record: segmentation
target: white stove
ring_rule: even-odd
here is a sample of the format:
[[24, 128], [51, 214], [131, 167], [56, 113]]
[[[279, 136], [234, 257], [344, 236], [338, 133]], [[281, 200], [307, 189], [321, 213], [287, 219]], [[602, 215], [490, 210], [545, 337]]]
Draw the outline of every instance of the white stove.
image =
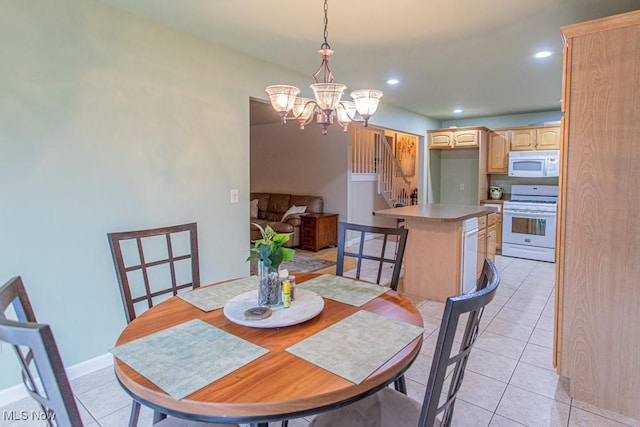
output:
[[556, 223], [557, 211], [558, 187], [545, 185], [513, 185], [511, 191], [511, 201], [504, 201], [503, 222], [503, 234], [502, 255], [544, 261], [555, 262]]

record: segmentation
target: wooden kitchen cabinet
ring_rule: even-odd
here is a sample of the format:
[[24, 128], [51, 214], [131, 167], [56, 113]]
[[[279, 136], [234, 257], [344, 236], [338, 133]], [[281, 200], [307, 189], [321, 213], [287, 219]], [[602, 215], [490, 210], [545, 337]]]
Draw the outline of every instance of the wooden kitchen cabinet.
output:
[[559, 126], [540, 126], [536, 127], [529, 127], [493, 130], [489, 133], [487, 174], [508, 174], [508, 160], [510, 151], [552, 150], [560, 148], [560, 140], [561, 134]]
[[480, 228], [478, 234], [478, 245], [476, 277], [479, 277], [482, 270], [482, 267], [487, 254], [486, 250], [486, 246], [487, 238], [486, 234], [487, 228]]
[[490, 131], [488, 139], [488, 153], [487, 174], [508, 174], [508, 162], [510, 147], [510, 132], [505, 130], [503, 131]]
[[429, 133], [429, 147], [432, 149], [450, 149], [453, 145], [453, 138], [454, 136], [452, 131], [435, 131]]
[[497, 222], [498, 213], [494, 213], [489, 215], [489, 217], [486, 235], [486, 257], [495, 262], [496, 248]]
[[316, 251], [329, 246], [337, 246], [337, 241], [338, 233], [337, 229], [338, 223], [338, 214], [322, 213], [301, 215], [301, 239], [300, 248]]
[[488, 132], [488, 129], [484, 127], [473, 127], [471, 128], [464, 128], [442, 129], [428, 131], [429, 137], [429, 149], [455, 149], [478, 148], [485, 139]]
[[480, 204], [486, 207], [492, 207], [498, 209], [498, 211], [494, 213], [491, 220], [495, 227], [495, 245], [494, 254], [500, 251], [501, 253], [502, 237], [502, 233], [503, 217], [502, 213], [503, 205], [503, 200], [498, 200], [494, 201], [493, 200], [489, 201], [484, 201]]
[[496, 248], [496, 230], [498, 213], [496, 212], [478, 218], [478, 245], [477, 268], [477, 272], [476, 276], [479, 277], [486, 257], [495, 262]]
[[640, 75], [637, 71], [640, 60], [640, 10], [560, 28], [565, 41], [563, 88], [564, 128], [561, 171], [559, 180], [558, 233], [556, 276], [554, 357], [559, 374], [568, 378], [569, 397], [636, 419], [640, 419], [640, 339], [640, 287], [637, 282], [640, 275], [640, 222], [636, 219], [640, 208], [639, 176], [640, 162], [640, 124], [638, 105], [640, 97]]
[[560, 149], [560, 145], [561, 137], [560, 127], [556, 126], [549, 127], [540, 127], [536, 129], [536, 149], [543, 150]]
[[530, 127], [514, 128], [510, 130], [510, 151], [548, 150], [560, 148], [560, 126], [537, 126], [535, 127]]
[[532, 128], [518, 128], [510, 131], [510, 151], [528, 151], [536, 149], [536, 130]]

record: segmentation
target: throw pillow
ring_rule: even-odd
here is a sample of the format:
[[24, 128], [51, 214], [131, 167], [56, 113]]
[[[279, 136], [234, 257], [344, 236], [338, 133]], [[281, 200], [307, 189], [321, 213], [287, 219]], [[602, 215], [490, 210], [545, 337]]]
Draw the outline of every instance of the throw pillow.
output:
[[289, 216], [297, 214], [301, 214], [305, 212], [307, 208], [307, 206], [294, 206], [296, 205], [292, 206], [286, 211], [281, 220], [281, 222], [284, 222], [287, 218]]
[[251, 200], [250, 205], [250, 217], [253, 218], [258, 218], [258, 204], [259, 200], [257, 199], [253, 199], [255, 200]]

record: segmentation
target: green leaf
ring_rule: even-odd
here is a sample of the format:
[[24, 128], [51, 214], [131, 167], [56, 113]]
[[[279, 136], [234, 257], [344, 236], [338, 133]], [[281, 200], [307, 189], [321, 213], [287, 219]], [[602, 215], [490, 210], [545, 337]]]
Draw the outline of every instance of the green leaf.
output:
[[282, 246], [289, 240], [290, 236], [289, 234], [281, 233], [283, 234], [278, 234], [273, 238], [273, 242], [279, 246]]
[[295, 252], [295, 250], [290, 248], [281, 248], [283, 261], [290, 261], [294, 258]]

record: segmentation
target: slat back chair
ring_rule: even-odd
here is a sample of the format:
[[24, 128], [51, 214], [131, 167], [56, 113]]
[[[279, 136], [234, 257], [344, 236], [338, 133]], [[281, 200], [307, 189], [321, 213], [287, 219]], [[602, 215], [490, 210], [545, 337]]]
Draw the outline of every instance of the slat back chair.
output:
[[200, 287], [197, 229], [197, 223], [190, 223], [181, 225], [144, 230], [109, 233], [108, 237], [126, 317], [128, 323], [135, 319], [138, 312], [136, 306], [142, 306], [145, 310], [171, 296], [175, 296], [182, 289], [194, 289]]
[[[494, 297], [500, 281], [500, 276], [494, 264], [488, 258], [484, 263], [482, 272], [475, 292], [463, 295], [449, 297], [446, 301], [433, 360], [424, 398], [422, 404], [388, 387], [369, 397], [337, 410], [318, 415], [309, 426], [314, 427], [360, 427], [375, 425], [381, 427], [412, 426], [425, 427], [442, 426], [449, 427], [451, 423], [456, 398], [462, 384], [465, 369], [470, 353], [479, 334], [479, 324], [485, 307]], [[456, 353], [452, 354], [458, 325], [466, 316], [466, 324], [459, 349]], [[447, 367], [454, 366], [445, 401], [439, 407], [439, 403], [447, 374]]]
[[[355, 277], [359, 279], [361, 275], [363, 260], [370, 260], [378, 263], [376, 279], [376, 284], [381, 284], [382, 274], [385, 265], [389, 265], [393, 268], [389, 287], [394, 290], [397, 290], [408, 233], [408, 230], [403, 227], [399, 228], [381, 227], [355, 224], [351, 223], [339, 222], [338, 247], [336, 271], [337, 275], [344, 275], [345, 257], [352, 257], [357, 259], [357, 263]], [[369, 236], [374, 237], [382, 237], [382, 245], [379, 253], [365, 253], [365, 242]], [[387, 254], [387, 249], [390, 237], [397, 239], [397, 245], [393, 254]], [[350, 252], [346, 244], [355, 240], [358, 240], [357, 247], [357, 252]]]
[[[462, 385], [465, 370], [470, 353], [479, 335], [479, 326], [485, 306], [494, 298], [500, 279], [499, 274], [494, 264], [489, 259], [485, 259], [480, 277], [478, 278], [476, 291], [465, 295], [450, 297], [446, 301], [430, 374], [418, 426], [433, 426], [438, 416], [443, 427], [451, 425], [451, 420], [457, 395]], [[467, 315], [466, 325], [458, 352], [452, 355], [454, 341], [458, 324], [464, 315]], [[447, 367], [454, 365], [446, 400], [442, 405], [438, 405], [447, 372]]]
[[[21, 277], [14, 277], [0, 288], [0, 341], [6, 342], [13, 346], [22, 368], [22, 380], [30, 396], [37, 401], [43, 412], [42, 416], [50, 426], [71, 427], [83, 426], [78, 410], [53, 334], [49, 325], [37, 323], [37, 321]], [[8, 317], [9, 307], [13, 307], [15, 319]]]

